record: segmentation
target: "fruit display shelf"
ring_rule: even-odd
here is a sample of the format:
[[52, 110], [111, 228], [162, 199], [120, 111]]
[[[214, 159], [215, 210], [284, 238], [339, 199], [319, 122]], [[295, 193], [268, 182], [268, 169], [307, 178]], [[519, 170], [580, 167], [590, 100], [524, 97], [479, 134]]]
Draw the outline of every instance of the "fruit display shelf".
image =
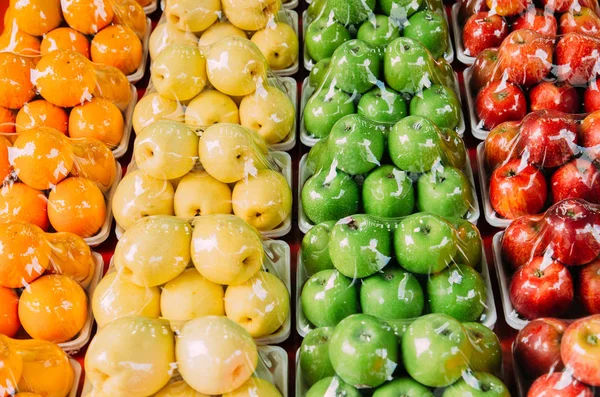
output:
[[149, 57], [149, 46], [150, 36], [152, 29], [152, 22], [150, 18], [147, 18], [147, 27], [146, 32], [142, 40], [142, 61], [137, 70], [133, 73], [127, 76], [128, 79], [133, 85], [143, 79], [145, 73], [146, 67]]
[[124, 128], [123, 135], [119, 143], [116, 147], [112, 149], [113, 155], [116, 159], [123, 157], [126, 153], [128, 149], [132, 130], [133, 118], [133, 114], [138, 98], [138, 93], [136, 87], [132, 84], [130, 85], [131, 95], [131, 99], [127, 107], [123, 113], [124, 124]]
[[489, 176], [484, 163], [484, 151], [485, 143], [483, 142], [477, 146], [477, 164], [479, 179], [479, 184], [481, 191], [481, 196], [483, 200], [482, 207], [483, 205], [483, 210], [486, 221], [491, 225], [498, 228], [506, 228], [511, 224], [512, 220], [499, 217], [494, 210], [491, 204], [489, 186]]

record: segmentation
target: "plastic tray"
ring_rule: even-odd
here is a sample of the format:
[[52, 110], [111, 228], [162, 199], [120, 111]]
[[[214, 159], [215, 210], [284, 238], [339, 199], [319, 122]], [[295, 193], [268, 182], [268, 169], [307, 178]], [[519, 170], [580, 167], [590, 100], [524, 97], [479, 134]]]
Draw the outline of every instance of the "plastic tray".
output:
[[[449, 23], [446, 12], [443, 13], [444, 18], [448, 26], [448, 48], [444, 55], [444, 59], [449, 63], [453, 63], [455, 54], [454, 49], [452, 43]], [[304, 66], [306, 70], [310, 71], [314, 65], [314, 61], [309, 57], [307, 49], [305, 44], [303, 46], [304, 62]], [[304, 38], [310, 21], [306, 9], [302, 15], [302, 25], [303, 39], [303, 43], [305, 43]], [[308, 5], [311, 3], [307, 1]]]
[[472, 133], [474, 137], [481, 140], [485, 140], [490, 131], [479, 126], [479, 120], [476, 113], [475, 104], [475, 99], [472, 94], [471, 89], [472, 67], [469, 67], [463, 71], [463, 75], [465, 88], [467, 99], [467, 106], [469, 110], [470, 122]]
[[[300, 115], [301, 119], [300, 124], [300, 139], [303, 144], [309, 147], [314, 146], [320, 139], [312, 136], [307, 132], [303, 121], [304, 109], [308, 101], [315, 91], [316, 90], [309, 85], [309, 79], [307, 76], [302, 83], [301, 96], [301, 111]], [[456, 72], [454, 72], [455, 78], [454, 80], [455, 84], [453, 88], [461, 104], [460, 111], [459, 123], [455, 130], [462, 139], [466, 130], [465, 119], [464, 113], [462, 107], [462, 98]], [[356, 95], [355, 98], [356, 103], [360, 99], [360, 95]]]
[[72, 359], [69, 359], [71, 365], [73, 369], [74, 375], [73, 385], [71, 391], [70, 391], [68, 396], [71, 397], [76, 397], [77, 395], [78, 390], [80, 381], [82, 374], [82, 368], [80, 364], [75, 360], [71, 358]]
[[284, 9], [288, 9], [289, 10], [297, 8], [297, 7], [299, 4], [299, 0], [292, 0], [292, 1], [285, 3], [282, 5]]
[[146, 15], [152, 14], [152, 13], [158, 9], [158, 0], [152, 0], [152, 2], [148, 5], [144, 7], [143, 8]]
[[460, 3], [456, 3], [452, 6], [451, 13], [452, 23], [452, 27], [454, 39], [454, 43], [456, 50], [456, 55], [458, 60], [462, 63], [466, 65], [472, 65], [475, 61], [476, 57], [469, 56], [465, 54], [465, 49], [462, 40], [462, 25], [459, 23], [458, 16], [460, 5]]
[[[312, 174], [309, 174], [306, 169], [306, 161], [308, 154], [305, 154], [301, 159], [299, 164], [298, 183], [298, 195], [297, 199], [298, 205], [298, 225], [301, 232], [305, 234], [316, 225], [306, 216], [303, 210], [301, 195], [303, 186], [306, 181]], [[479, 202], [477, 197], [474, 179], [470, 161], [467, 161], [467, 165], [464, 171], [472, 186], [474, 208], [470, 216], [465, 219], [475, 225], [476, 225], [480, 216]]]
[[118, 145], [112, 150], [113, 156], [117, 159], [121, 158], [127, 152], [132, 129], [132, 119], [134, 110], [137, 103], [138, 97], [137, 89], [134, 85], [130, 84], [131, 100], [123, 114], [124, 118], [124, 129], [122, 138]]
[[484, 153], [485, 143], [483, 142], [477, 146], [477, 161], [481, 193], [483, 201], [483, 210], [486, 221], [492, 226], [499, 228], [507, 228], [512, 222], [512, 220], [499, 217], [494, 210], [491, 204], [489, 192], [489, 177], [484, 162]]
[[141, 80], [144, 76], [145, 71], [148, 58], [149, 58], [149, 41], [152, 29], [152, 24], [150, 18], [147, 18], [147, 27], [146, 32], [142, 41], [142, 53], [143, 55], [141, 64], [135, 72], [127, 76], [130, 83], [134, 84]]
[[296, 82], [294, 78], [290, 77], [279, 77], [279, 81], [280, 80], [286, 93], [290, 98], [294, 106], [296, 114], [294, 128], [282, 142], [270, 145], [270, 148], [275, 151], [288, 151], [294, 148], [297, 140], [296, 136], [296, 132], [298, 129], [298, 115], [299, 111], [298, 102], [298, 87]]
[[[297, 259], [296, 280], [297, 285], [296, 292], [296, 328], [299, 335], [304, 338], [309, 332], [315, 328], [306, 318], [303, 312], [300, 298], [302, 289], [305, 283], [309, 278], [304, 268], [301, 255], [301, 250], [299, 250]], [[482, 247], [482, 254], [481, 265], [482, 269], [481, 274], [485, 281], [487, 294], [486, 307], [482, 315], [483, 320], [481, 323], [490, 329], [493, 329], [497, 320], [497, 314], [488, 265], [483, 246]]]

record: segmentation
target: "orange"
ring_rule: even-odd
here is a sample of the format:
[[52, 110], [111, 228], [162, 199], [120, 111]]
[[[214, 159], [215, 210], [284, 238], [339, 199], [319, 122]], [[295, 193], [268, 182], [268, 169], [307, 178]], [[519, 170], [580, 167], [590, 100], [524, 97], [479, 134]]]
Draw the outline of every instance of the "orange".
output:
[[0, 190], [0, 221], [4, 222], [17, 221], [22, 221], [31, 223], [39, 227], [43, 230], [47, 230], [49, 225], [47, 210], [47, 200], [43, 193], [24, 184], [19, 182], [5, 184]]
[[29, 0], [25, 1], [17, 0], [11, 0], [11, 5], [14, 11], [14, 18], [20, 30], [34, 36], [40, 36], [58, 27], [62, 21], [61, 14], [61, 7], [60, 0]]
[[62, 0], [62, 9], [64, 18], [70, 27], [84, 34], [95, 34], [110, 24], [114, 16], [112, 5], [110, 0]]
[[7, 24], [5, 24], [5, 30], [0, 36], [0, 52], [10, 52], [25, 56], [30, 56], [37, 57], [40, 53], [40, 40], [36, 37], [26, 33], [19, 29], [14, 18]]
[[124, 122], [122, 114], [118, 107], [109, 100], [101, 98], [93, 98], [91, 101], [73, 108], [69, 117], [69, 134], [71, 138], [82, 138], [87, 137], [97, 139], [112, 148], [118, 146], [122, 138], [123, 134]]
[[146, 5], [141, 5], [135, 0], [122, 0], [119, 2], [114, 4], [115, 15], [113, 19], [113, 24], [126, 26], [132, 29], [140, 39], [144, 38], [146, 32], [149, 28], [146, 15], [142, 7]]
[[18, 112], [16, 118], [16, 132], [20, 132], [37, 127], [50, 127], [64, 134], [67, 134], [68, 122], [68, 116], [65, 110], [62, 108], [52, 104], [45, 100], [39, 99], [25, 104]]
[[11, 288], [21, 288], [27, 285], [43, 274], [49, 264], [50, 252], [50, 247], [46, 239], [43, 231], [35, 225], [23, 222], [11, 222], [7, 223], [0, 223], [0, 286]]
[[82, 330], [87, 317], [87, 297], [85, 292], [78, 282], [69, 277], [61, 275], [46, 275], [34, 281], [23, 291], [19, 301], [18, 312], [24, 330], [33, 338], [59, 343], [71, 340]]
[[58, 50], [66, 50], [78, 52], [85, 56], [87, 58], [89, 58], [89, 42], [86, 36], [73, 29], [65, 27], [61, 27], [46, 34], [43, 39], [40, 46], [40, 52], [42, 56]]
[[70, 175], [83, 177], [95, 182], [102, 192], [107, 192], [113, 184], [116, 177], [117, 168], [115, 159], [111, 150], [103, 143], [95, 139], [76, 139], [72, 141], [72, 148], [75, 155], [75, 164]]
[[31, 80], [31, 71], [34, 67], [32, 59], [6, 52], [0, 53], [0, 106], [10, 109], [20, 109], [24, 104], [32, 99], [35, 95], [35, 90]]
[[12, 167], [10, 163], [9, 154], [9, 149], [11, 146], [10, 142], [4, 137], [0, 135], [0, 183], [4, 182], [10, 174], [12, 170]]
[[9, 337], [13, 337], [17, 333], [20, 328], [20, 323], [18, 315], [18, 297], [15, 291], [12, 289], [4, 287], [0, 287], [0, 333]]
[[27, 392], [22, 392], [15, 394], [15, 397], [42, 397], [40, 394]]
[[18, 136], [11, 150], [11, 156], [14, 172], [21, 181], [33, 188], [39, 190], [45, 190], [54, 186], [68, 175], [73, 166], [74, 156], [68, 138], [57, 130], [45, 127], [39, 127], [25, 131]]
[[132, 99], [132, 88], [126, 76], [118, 69], [114, 67], [106, 65], [96, 65], [96, 76], [97, 80], [96, 89], [93, 94], [96, 97], [100, 97], [111, 101], [123, 112], [126, 110]]
[[100, 189], [91, 181], [87, 179], [79, 177], [70, 177], [58, 184], [49, 194], [48, 211], [50, 222], [54, 229], [60, 232], [70, 232], [78, 235], [82, 237], [89, 237], [97, 233], [104, 223], [106, 215], [106, 205], [104, 197]]
[[12, 110], [0, 107], [0, 133], [14, 133], [16, 129], [15, 128], [16, 117], [14, 112]]
[[14, 345], [14, 340], [9, 337], [4, 335], [0, 331], [0, 397], [7, 397], [16, 391], [18, 383], [21, 378], [23, 371], [23, 360], [18, 351]]
[[95, 264], [90, 248], [82, 238], [72, 233], [64, 232], [59, 232], [55, 233], [47, 233], [46, 236], [52, 250], [51, 259], [51, 263], [47, 271], [51, 273], [64, 275], [72, 278], [81, 284], [83, 288], [87, 288], [91, 282], [94, 274]]
[[42, 57], [38, 63], [34, 72], [34, 82], [41, 96], [49, 102], [60, 107], [72, 107], [91, 99], [95, 86], [96, 79], [93, 66], [87, 58], [77, 52], [61, 50], [63, 51], [55, 51]]
[[135, 72], [142, 62], [142, 45], [140, 40], [132, 29], [126, 26], [120, 25], [113, 25], [104, 29], [97, 34], [92, 41], [91, 46], [91, 58], [93, 62], [113, 66], [122, 71], [125, 75], [129, 75]]

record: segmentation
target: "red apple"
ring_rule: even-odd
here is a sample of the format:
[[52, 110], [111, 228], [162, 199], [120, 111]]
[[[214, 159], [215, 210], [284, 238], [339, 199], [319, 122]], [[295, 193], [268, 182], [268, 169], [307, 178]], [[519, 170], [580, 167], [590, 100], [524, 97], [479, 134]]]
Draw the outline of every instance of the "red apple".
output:
[[512, 30], [529, 29], [544, 35], [555, 36], [557, 33], [557, 21], [553, 14], [538, 8], [533, 7], [529, 7], [526, 12], [518, 17], [512, 24]]
[[487, 48], [497, 47], [501, 44], [503, 40], [508, 34], [508, 26], [505, 21], [501, 16], [495, 14], [491, 15], [487, 12], [480, 12], [471, 16], [467, 21], [463, 29], [463, 41], [465, 49], [465, 54], [469, 56], [476, 57], [482, 51]]
[[505, 231], [502, 239], [501, 252], [503, 260], [513, 267], [515, 270], [528, 263], [535, 257], [543, 255], [547, 244], [546, 234], [543, 228], [542, 215], [529, 215], [519, 217], [511, 223]]
[[577, 10], [571, 10], [560, 17], [559, 25], [561, 34], [576, 32], [582, 33], [594, 36], [598, 36], [600, 33], [600, 17], [597, 16], [594, 11], [586, 7], [582, 7]]
[[489, 9], [494, 13], [503, 16], [512, 16], [517, 15], [521, 13], [526, 10], [528, 6], [532, 3], [532, 0], [486, 0], [486, 3]]
[[528, 264], [519, 268], [513, 276], [510, 287], [510, 299], [516, 311], [523, 317], [530, 320], [542, 317], [561, 316], [565, 314], [572, 304], [574, 293], [573, 282], [570, 274], [566, 267], [557, 261], [552, 260], [549, 255], [534, 257]]
[[568, 11], [573, 8], [576, 9], [582, 6], [591, 7], [593, 6], [593, 0], [540, 0], [541, 5], [550, 12], [554, 12], [563, 13]]
[[600, 39], [580, 33], [568, 33], [560, 38], [556, 46], [554, 61], [556, 65], [556, 73], [559, 81], [565, 81], [572, 85], [578, 86], [587, 84], [590, 80], [594, 79], [600, 69]]
[[532, 88], [529, 93], [530, 105], [531, 111], [544, 110], [544, 109], [555, 110], [567, 113], [579, 113], [580, 102], [579, 95], [576, 88], [566, 84], [560, 83], [555, 83], [544, 81]]
[[481, 90], [479, 92], [476, 98], [476, 112], [482, 126], [487, 129], [492, 129], [503, 122], [510, 121], [520, 121], [525, 117], [527, 110], [527, 104], [525, 96], [522, 90], [517, 86], [509, 82], [501, 81], [495, 81], [490, 83]]
[[475, 61], [472, 68], [473, 72], [472, 73], [471, 86], [475, 92], [477, 92], [487, 85], [489, 82], [498, 80], [501, 77], [497, 67], [498, 59], [498, 48], [487, 48], [480, 52]]
[[528, 323], [517, 335], [514, 345], [514, 354], [521, 367], [530, 376], [536, 378], [549, 372], [554, 372], [561, 371], [564, 367], [560, 355], [560, 350], [561, 340], [564, 332], [567, 327], [566, 323], [558, 319], [552, 318], [539, 318]]
[[499, 124], [490, 131], [485, 140], [484, 151], [484, 159], [488, 170], [492, 171], [498, 166], [508, 161], [518, 157], [517, 138], [519, 130], [519, 122], [513, 121], [510, 121]]
[[597, 259], [587, 265], [581, 269], [579, 276], [578, 290], [580, 299], [589, 314], [600, 314], [600, 259]]
[[536, 84], [543, 80], [550, 72], [552, 65], [553, 43], [554, 39], [531, 30], [524, 29], [511, 32], [502, 43], [499, 49], [499, 64], [508, 80], [519, 85], [531, 86]]
[[558, 372], [556, 373], [549, 373], [538, 378], [532, 385], [526, 397], [594, 397], [593, 392], [585, 385], [572, 378], [568, 372]]
[[540, 213], [545, 205], [547, 198], [547, 186], [546, 181], [543, 175], [535, 166], [526, 163], [520, 159], [516, 159], [510, 161], [502, 166], [495, 169], [490, 180], [490, 199], [493, 209], [502, 217], [508, 219], [514, 219], [520, 216]]
[[600, 171], [596, 165], [584, 158], [579, 158], [571, 161], [560, 167], [552, 176], [550, 182], [553, 202], [557, 202], [563, 200], [571, 198], [576, 198], [583, 199], [591, 203], [600, 204]]
[[549, 249], [553, 251], [553, 257], [566, 265], [571, 266], [583, 265], [592, 261], [600, 254], [600, 212], [592, 205], [581, 199], [568, 199], [555, 204], [547, 210], [544, 220], [548, 229]]
[[588, 148], [586, 153], [587, 157], [593, 160], [597, 160], [600, 159], [600, 110], [588, 115], [582, 122], [580, 129], [580, 143], [583, 147]]
[[582, 382], [592, 386], [600, 387], [600, 315], [593, 315], [588, 317], [577, 320], [568, 327], [564, 334], [561, 346], [561, 357], [566, 367], [571, 369], [574, 377]]
[[578, 126], [575, 118], [567, 114], [552, 110], [543, 110], [528, 114], [522, 121], [520, 133], [520, 143], [524, 150], [522, 156], [526, 157], [531, 163], [544, 168], [550, 168], [559, 166], [569, 161], [578, 150], [576, 144], [578, 141]]
[[459, 16], [459, 20], [463, 25], [468, 19], [468, 18], [475, 14], [480, 12], [489, 10], [485, 1], [486, 0], [460, 0], [460, 4], [458, 16]]
[[600, 110], [600, 90], [598, 86], [598, 80], [594, 80], [590, 82], [590, 83], [584, 93], [584, 109], [586, 113], [591, 113]]

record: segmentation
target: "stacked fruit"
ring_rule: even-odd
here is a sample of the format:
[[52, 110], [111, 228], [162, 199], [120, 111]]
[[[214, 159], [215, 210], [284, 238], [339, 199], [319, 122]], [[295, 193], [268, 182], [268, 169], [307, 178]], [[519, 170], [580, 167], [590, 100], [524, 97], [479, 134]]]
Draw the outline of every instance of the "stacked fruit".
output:
[[509, 310], [512, 316], [516, 315], [528, 320], [546, 316], [579, 316], [583, 313], [600, 314], [600, 263], [598, 259], [600, 252], [600, 240], [597, 231], [600, 226], [600, 209], [582, 200], [564, 200], [551, 207], [543, 216], [526, 216], [516, 219], [504, 232], [501, 243], [501, 254], [502, 262], [496, 266], [503, 266], [509, 274], [515, 272], [511, 275], [509, 296], [515, 311]]
[[531, 322], [519, 332], [513, 347], [513, 355], [515, 362], [515, 370], [519, 372], [522, 390], [528, 390], [527, 397], [560, 396], [569, 396], [592, 397], [597, 395], [600, 387], [600, 354], [598, 350], [598, 341], [600, 337], [600, 315], [595, 315], [569, 322], [553, 318], [543, 318]]
[[471, 64], [484, 49], [498, 47], [511, 31], [522, 29], [529, 29], [550, 37], [576, 32], [600, 36], [600, 21], [598, 3], [593, 0], [492, 0], [461, 0], [459, 5], [455, 6], [458, 10], [458, 18], [463, 28], [461, 37], [465, 55], [471, 58]]
[[[156, 396], [194, 396], [217, 395], [225, 397], [250, 396], [281, 397], [280, 391], [268, 381], [259, 378], [257, 370], [262, 359], [261, 352], [248, 332], [241, 326], [225, 317], [219, 316], [198, 317], [184, 323], [176, 337], [166, 320], [139, 316], [126, 316], [113, 321], [100, 329], [90, 344], [85, 357], [85, 366], [90, 396], [107, 395], [116, 397], [135, 396], [143, 397]], [[179, 376], [173, 376], [175, 367]]]
[[[296, 30], [291, 26], [294, 22], [287, 12], [280, 11], [280, 0], [213, 0], [202, 2], [197, 2], [182, 0], [168, 0], [163, 17], [151, 35], [149, 47], [151, 58], [155, 59], [168, 46], [175, 44], [198, 46], [202, 49], [207, 49], [223, 38], [230, 37], [251, 38], [252, 42], [262, 51], [271, 69], [277, 71], [284, 71], [294, 66], [298, 60], [299, 44]], [[222, 15], [225, 19], [221, 20]]]
[[382, 57], [385, 49], [392, 41], [402, 36], [422, 43], [436, 59], [446, 56], [452, 56], [450, 44], [448, 26], [441, 2], [422, 0], [408, 2], [401, 0], [316, 0], [311, 3], [307, 13], [309, 23], [305, 33], [306, 64], [310, 67], [314, 64], [328, 59], [341, 44], [354, 38], [363, 41], [377, 49]]
[[531, 215], [541, 213], [549, 203], [556, 203], [564, 199], [579, 198], [594, 203], [600, 203], [600, 171], [595, 163], [599, 156], [597, 145], [600, 141], [600, 135], [597, 120], [600, 112], [592, 113], [581, 121], [578, 117], [552, 110], [544, 110], [528, 114], [520, 124], [516, 122], [505, 122], [494, 128], [486, 138], [485, 145], [482, 153], [486, 168], [492, 173], [489, 182], [489, 201], [494, 212], [504, 219], [511, 220], [523, 215]]

